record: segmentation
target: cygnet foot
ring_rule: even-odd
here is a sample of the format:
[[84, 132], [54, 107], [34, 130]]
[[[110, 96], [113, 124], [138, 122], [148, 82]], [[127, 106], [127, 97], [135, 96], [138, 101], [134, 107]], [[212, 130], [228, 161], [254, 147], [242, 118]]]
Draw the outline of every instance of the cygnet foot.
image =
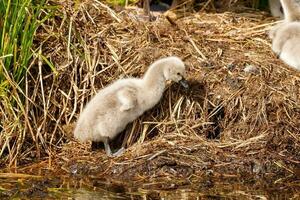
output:
[[110, 156], [114, 157], [117, 157], [121, 155], [125, 152], [125, 148], [123, 147], [121, 148]]
[[117, 152], [113, 153], [112, 153], [109, 143], [109, 138], [107, 137], [105, 138], [103, 143], [104, 143], [105, 150], [108, 157], [113, 157], [120, 156], [125, 150], [125, 148], [124, 147], [120, 148]]

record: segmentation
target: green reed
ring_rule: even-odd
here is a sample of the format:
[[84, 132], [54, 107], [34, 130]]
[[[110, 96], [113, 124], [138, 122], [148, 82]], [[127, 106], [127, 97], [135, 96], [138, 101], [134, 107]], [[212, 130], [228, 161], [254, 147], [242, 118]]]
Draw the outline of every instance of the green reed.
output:
[[26, 114], [25, 107], [25, 80], [26, 74], [33, 57], [35, 51], [33, 45], [35, 34], [38, 28], [49, 15], [43, 11], [45, 4], [45, 0], [38, 1], [34, 0], [0, 0], [0, 114], [0, 158], [4, 155], [9, 155], [9, 161], [14, 160], [26, 136], [24, 120]]

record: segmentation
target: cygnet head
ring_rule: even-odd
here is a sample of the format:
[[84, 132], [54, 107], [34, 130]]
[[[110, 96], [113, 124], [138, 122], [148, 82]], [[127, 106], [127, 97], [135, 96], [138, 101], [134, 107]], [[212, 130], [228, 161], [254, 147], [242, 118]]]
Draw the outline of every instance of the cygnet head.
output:
[[180, 58], [173, 56], [175, 57], [169, 57], [165, 58], [165, 64], [166, 64], [164, 68], [164, 73], [163, 71], [166, 80], [170, 80], [176, 82], [180, 82], [184, 80], [185, 80], [186, 74], [185, 64], [183, 62]]

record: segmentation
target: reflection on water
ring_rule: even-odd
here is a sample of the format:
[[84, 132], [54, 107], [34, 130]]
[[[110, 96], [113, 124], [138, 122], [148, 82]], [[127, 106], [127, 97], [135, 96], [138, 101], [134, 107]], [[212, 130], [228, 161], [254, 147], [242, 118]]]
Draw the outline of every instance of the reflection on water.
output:
[[102, 199], [100, 200], [125, 199], [162, 199], [167, 200], [180, 199], [184, 200], [191, 199], [197, 199], [201, 198], [202, 195], [183, 190], [179, 191], [170, 191], [166, 192], [162, 191], [156, 191], [148, 192], [144, 191], [144, 193], [140, 192], [136, 192], [121, 194], [114, 194], [110, 192], [104, 192], [106, 191], [98, 192], [95, 191], [93, 192], [86, 190], [81, 189], [81, 190], [76, 191], [76, 192], [73, 197], [76, 200], [97, 200]]
[[153, 191], [146, 193], [137, 193], [137, 192], [129, 194], [115, 194], [103, 192], [93, 192], [85, 190], [79, 190], [74, 194], [73, 198], [77, 200], [97, 200], [101, 199], [105, 200], [110, 199], [142, 199], [147, 200], [153, 199], [172, 200], [181, 199], [179, 200], [200, 199], [255, 199], [259, 200], [259, 199], [263, 200], [270, 199], [300, 199], [300, 193], [291, 194], [279, 193], [273, 195], [269, 195], [261, 191], [252, 192], [242, 191], [232, 191], [227, 193], [211, 194], [207, 194], [199, 192], [193, 192], [188, 190], [164, 191]]
[[125, 197], [120, 195], [114, 194], [107, 192], [104, 191], [100, 192], [93, 192], [86, 190], [82, 189], [77, 191], [76, 192], [73, 197], [76, 200], [99, 200], [118, 199], [123, 199], [127, 197]]
[[[189, 185], [185, 185], [184, 188], [177, 187], [177, 188], [163, 190], [156, 188], [158, 183], [140, 183], [139, 185], [125, 186], [119, 183], [115, 184], [109, 181], [94, 179], [89, 182], [81, 180], [65, 179], [56, 178], [51, 179], [41, 178], [31, 180], [19, 178], [0, 178], [0, 199], [68, 199], [83, 200], [130, 199], [142, 199], [147, 200], [153, 199], [172, 200], [180, 199], [184, 200], [195, 199], [276, 199], [300, 199], [300, 186], [298, 181], [294, 182], [292, 186], [286, 187], [279, 186], [276, 188], [269, 188], [268, 184], [254, 183], [251, 185], [238, 182], [227, 182], [224, 180], [215, 181], [209, 184], [201, 183], [194, 183]], [[156, 185], [155, 188], [151, 186]]]

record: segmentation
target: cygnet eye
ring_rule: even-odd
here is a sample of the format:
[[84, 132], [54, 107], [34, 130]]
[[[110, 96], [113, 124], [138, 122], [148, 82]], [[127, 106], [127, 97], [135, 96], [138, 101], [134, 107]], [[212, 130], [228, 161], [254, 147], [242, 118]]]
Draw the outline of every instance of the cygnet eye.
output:
[[181, 75], [178, 71], [177, 75], [180, 76]]

